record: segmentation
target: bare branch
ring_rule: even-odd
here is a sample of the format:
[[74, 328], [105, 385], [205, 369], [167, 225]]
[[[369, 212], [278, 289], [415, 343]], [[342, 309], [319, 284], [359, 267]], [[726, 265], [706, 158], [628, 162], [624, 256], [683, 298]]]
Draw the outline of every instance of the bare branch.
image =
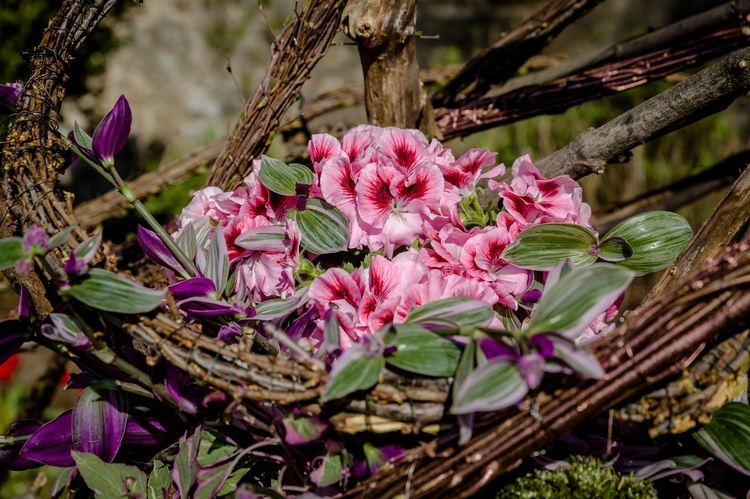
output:
[[565, 174], [577, 179], [590, 174], [601, 172], [607, 163], [616, 159], [634, 147], [724, 109], [736, 99], [750, 90], [750, 49], [742, 49], [728, 56], [715, 64], [621, 115], [598, 129], [591, 129], [578, 136], [572, 143], [540, 161], [537, 166], [545, 176], [550, 177]]
[[497, 40], [465, 64], [464, 68], [460, 73], [433, 96], [433, 105], [438, 106], [452, 107], [485, 94], [491, 84], [498, 85], [511, 77], [529, 57], [539, 52], [566, 27], [587, 13], [604, 0], [552, 0], [531, 17], [510, 31], [505, 33]]

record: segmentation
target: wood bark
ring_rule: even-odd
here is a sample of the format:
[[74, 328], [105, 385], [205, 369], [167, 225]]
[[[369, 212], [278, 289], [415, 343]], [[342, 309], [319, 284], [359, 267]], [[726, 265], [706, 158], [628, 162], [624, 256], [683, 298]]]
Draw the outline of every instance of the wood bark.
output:
[[415, 40], [416, 0], [351, 0], [344, 11], [344, 29], [348, 36], [357, 43], [365, 80], [365, 103], [368, 119], [372, 125], [383, 126], [395, 126], [403, 128], [417, 128], [423, 102], [417, 62]]
[[260, 86], [246, 104], [242, 117], [229, 138], [225, 148], [216, 161], [207, 180], [207, 184], [229, 190], [236, 188], [252, 169], [251, 162], [266, 150], [286, 111], [298, 97], [302, 84], [309, 78], [311, 70], [327, 51], [340, 23], [341, 15], [345, 4], [345, 0], [311, 0], [305, 9], [301, 12], [286, 26], [273, 42], [271, 60]]
[[[79, 46], [113, 6], [116, 0], [66, 0], [42, 37], [40, 44], [29, 53], [29, 78], [25, 81], [15, 116], [9, 127], [1, 161], [5, 171], [2, 181], [0, 238], [16, 235], [33, 224], [37, 224], [51, 235], [76, 222], [72, 210], [72, 198], [70, 194], [57, 189], [58, 176], [68, 165], [68, 151], [57, 135], [57, 117], [65, 91], [66, 76], [65, 71]], [[20, 276], [12, 267], [3, 272], [14, 287], [23, 284], [30, 291], [38, 316], [45, 317], [52, 309], [45, 295], [45, 284], [35, 272]], [[54, 269], [62, 269], [59, 252], [47, 254], [47, 260]], [[78, 227], [68, 241], [74, 247], [86, 234]]]
[[484, 95], [491, 85], [498, 85], [511, 78], [529, 57], [538, 53], [566, 27], [587, 13], [604, 0], [552, 0], [531, 17], [502, 36], [465, 64], [462, 71], [435, 94], [432, 99], [435, 106], [454, 107]]
[[598, 128], [585, 131], [570, 144], [537, 163], [539, 169], [546, 178], [565, 174], [577, 179], [593, 173], [601, 173], [608, 162], [615, 160], [635, 147], [662, 135], [724, 109], [736, 99], [750, 91], [750, 47], [735, 52], [684, 81], [672, 87]]

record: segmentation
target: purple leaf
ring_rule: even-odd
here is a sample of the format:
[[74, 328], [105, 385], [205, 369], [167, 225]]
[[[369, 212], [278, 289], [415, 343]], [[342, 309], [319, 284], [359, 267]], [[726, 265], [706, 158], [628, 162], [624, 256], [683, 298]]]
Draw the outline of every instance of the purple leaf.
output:
[[182, 421], [175, 416], [169, 414], [161, 413], [155, 414], [154, 411], [150, 411], [146, 414], [128, 417], [125, 433], [122, 441], [123, 445], [151, 446], [160, 445], [171, 438], [182, 428]]
[[517, 348], [506, 344], [489, 337], [482, 337], [477, 339], [477, 344], [485, 356], [487, 360], [499, 359], [508, 360], [514, 360], [518, 358], [520, 354]]
[[121, 95], [113, 108], [102, 120], [97, 127], [93, 135], [92, 142], [92, 147], [95, 157], [101, 160], [104, 166], [111, 167], [114, 163], [114, 157], [124, 146], [130, 133], [132, 119], [132, 115], [130, 107], [125, 97]]
[[83, 332], [77, 322], [71, 317], [64, 314], [53, 313], [48, 316], [53, 324], [43, 324], [41, 327], [41, 334], [45, 337], [51, 340], [67, 343], [78, 349], [86, 351], [91, 349], [92, 345], [90, 340]]
[[283, 420], [283, 425], [285, 429], [285, 441], [291, 445], [300, 445], [309, 443], [319, 439], [323, 434], [328, 426], [317, 417], [313, 415], [305, 415], [298, 409], [294, 409], [292, 413], [288, 414]]
[[190, 414], [196, 414], [204, 398], [211, 392], [210, 388], [192, 385], [190, 379], [187, 375], [174, 365], [170, 365], [167, 369], [164, 382], [166, 390], [182, 410]]
[[58, 417], [39, 428], [21, 449], [20, 456], [46, 465], [62, 467], [74, 466], [75, 462], [71, 456], [72, 444], [72, 409], [64, 412]]
[[214, 295], [216, 292], [216, 287], [213, 281], [206, 277], [196, 277], [194, 278], [190, 278], [167, 287], [177, 301], [198, 297], [206, 297]]
[[[0, 447], [0, 467], [13, 471], [20, 471], [39, 467], [41, 464], [35, 461], [21, 457], [20, 452], [23, 444], [20, 443], [16, 445], [10, 445], [6, 444]], [[33, 434], [42, 426], [39, 422], [32, 420], [23, 420], [11, 424], [6, 433], [7, 437], [16, 437]]]
[[177, 304], [181, 310], [195, 317], [204, 318], [218, 317], [224, 315], [234, 315], [241, 312], [237, 306], [228, 304], [226, 302], [209, 298], [195, 297], [179, 301]]
[[110, 390], [101, 386], [93, 385], [86, 388], [76, 402], [72, 410], [72, 444], [74, 450], [93, 454], [108, 463], [112, 462], [119, 449], [123, 439], [127, 425], [128, 400], [125, 394], [118, 390]]
[[4, 364], [8, 359], [19, 351], [24, 342], [26, 328], [19, 320], [7, 320], [0, 322], [0, 365]]
[[0, 84], [0, 104], [11, 109], [15, 109], [18, 100], [19, 100], [23, 86], [22, 82], [13, 82], [15, 83]]
[[20, 296], [18, 310], [18, 315], [21, 321], [28, 323], [30, 320], [34, 309], [33, 306], [33, 302], [30, 294], [27, 288], [22, 284], [21, 285]]
[[541, 382], [544, 372], [544, 366], [545, 362], [543, 357], [536, 352], [532, 352], [523, 356], [518, 359], [517, 364], [518, 369], [530, 389], [533, 390], [537, 388]]
[[186, 272], [172, 253], [158, 235], [154, 232], [141, 226], [138, 226], [137, 233], [137, 239], [140, 246], [146, 255], [156, 263], [173, 271], [178, 274], [187, 276]]
[[542, 357], [548, 358], [553, 356], [554, 352], [554, 345], [553, 340], [546, 335], [542, 334], [539, 334], [531, 336], [530, 341], [531, 344]]

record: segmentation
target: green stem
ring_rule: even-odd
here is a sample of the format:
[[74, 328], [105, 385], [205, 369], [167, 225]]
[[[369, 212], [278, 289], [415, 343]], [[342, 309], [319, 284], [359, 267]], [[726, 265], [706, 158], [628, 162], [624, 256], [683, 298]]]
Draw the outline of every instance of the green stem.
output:
[[0, 447], [5, 446], [11, 446], [20, 444], [24, 443], [30, 439], [34, 434], [27, 434], [29, 435], [7, 436], [0, 436]]
[[95, 161], [90, 157], [75, 144], [68, 139], [64, 136], [61, 136], [61, 139], [66, 143], [69, 148], [79, 156], [79, 158], [91, 166], [115, 187], [118, 187], [113, 178], [100, 164]]
[[145, 220], [152, 229], [158, 234], [160, 238], [190, 277], [197, 277], [199, 273], [193, 263], [172, 238], [135, 195], [130, 188], [128, 184], [123, 181], [116, 169], [113, 166], [110, 171], [114, 184], [121, 193], [126, 199]]

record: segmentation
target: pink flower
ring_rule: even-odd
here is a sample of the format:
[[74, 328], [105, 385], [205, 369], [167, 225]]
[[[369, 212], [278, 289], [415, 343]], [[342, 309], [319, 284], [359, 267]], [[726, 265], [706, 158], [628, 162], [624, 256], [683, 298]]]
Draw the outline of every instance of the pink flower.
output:
[[582, 189], [576, 182], [569, 177], [564, 175], [549, 179], [545, 179], [531, 162], [530, 157], [526, 155], [516, 160], [512, 168], [513, 179], [510, 185], [490, 180], [488, 186], [498, 192], [503, 201], [503, 205], [507, 212], [525, 228], [540, 223], [559, 222], [576, 223], [590, 228], [589, 220], [591, 212], [589, 205], [582, 201]]
[[533, 273], [528, 270], [519, 268], [506, 262], [500, 256], [505, 248], [512, 243], [512, 238], [504, 227], [489, 228], [468, 240], [463, 246], [460, 256], [460, 262], [471, 277], [486, 282], [496, 292], [499, 303], [514, 310], [517, 308], [517, 300], [530, 286], [533, 280]]
[[441, 167], [446, 183], [456, 187], [462, 196], [467, 196], [473, 191], [478, 181], [483, 178], [494, 178], [503, 174], [506, 171], [504, 165], [500, 164], [483, 174], [480, 172], [484, 168], [494, 165], [497, 153], [491, 153], [487, 148], [481, 149], [471, 149], [455, 161], [451, 162], [448, 166]]
[[[362, 289], [355, 279], [356, 275], [351, 275], [341, 268], [331, 268], [321, 275], [315, 278], [309, 287], [308, 296], [308, 305], [318, 308], [321, 318], [327, 309], [332, 308], [341, 328], [345, 334], [341, 336], [341, 347], [346, 349], [359, 341], [360, 336], [355, 329], [358, 319], [357, 309], [362, 298]], [[324, 327], [321, 320], [319, 327], [320, 331]]]
[[322, 165], [329, 159], [336, 156], [340, 156], [342, 152], [341, 146], [336, 138], [328, 134], [314, 134], [308, 144], [308, 153], [313, 166], [314, 172], [320, 175]]

